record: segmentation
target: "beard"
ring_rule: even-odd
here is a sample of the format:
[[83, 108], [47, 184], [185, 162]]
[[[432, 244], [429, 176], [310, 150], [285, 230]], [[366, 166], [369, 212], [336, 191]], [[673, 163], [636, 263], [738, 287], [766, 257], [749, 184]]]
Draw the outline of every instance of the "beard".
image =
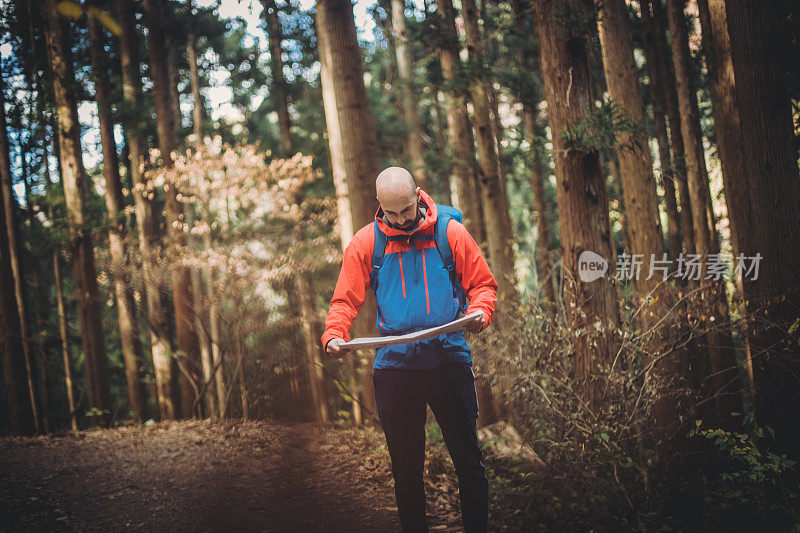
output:
[[391, 228], [396, 229], [402, 231], [409, 231], [413, 229], [418, 223], [421, 217], [421, 213], [418, 207], [417, 212], [415, 218], [410, 220], [403, 224], [399, 224], [387, 223]]

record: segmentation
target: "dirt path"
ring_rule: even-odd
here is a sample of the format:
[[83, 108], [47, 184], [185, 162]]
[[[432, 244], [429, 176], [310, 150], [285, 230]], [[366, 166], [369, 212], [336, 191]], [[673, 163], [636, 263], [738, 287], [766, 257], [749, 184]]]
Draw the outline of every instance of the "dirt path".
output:
[[162, 531], [357, 531], [398, 532], [392, 487], [385, 465], [364, 464], [364, 457], [350, 451], [351, 445], [363, 448], [372, 442], [346, 442], [352, 435], [308, 425], [279, 425], [263, 422], [233, 423], [202, 421], [189, 421], [56, 436], [0, 439], [0, 531], [104, 530], [139, 529]]

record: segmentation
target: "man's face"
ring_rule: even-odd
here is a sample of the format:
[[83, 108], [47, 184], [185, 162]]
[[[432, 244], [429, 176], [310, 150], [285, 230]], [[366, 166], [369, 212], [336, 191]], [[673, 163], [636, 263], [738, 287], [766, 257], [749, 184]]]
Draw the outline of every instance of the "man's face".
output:
[[409, 231], [414, 228], [418, 220], [418, 196], [416, 192], [411, 192], [407, 190], [390, 190], [383, 193], [378, 198], [387, 221], [390, 227], [404, 231]]

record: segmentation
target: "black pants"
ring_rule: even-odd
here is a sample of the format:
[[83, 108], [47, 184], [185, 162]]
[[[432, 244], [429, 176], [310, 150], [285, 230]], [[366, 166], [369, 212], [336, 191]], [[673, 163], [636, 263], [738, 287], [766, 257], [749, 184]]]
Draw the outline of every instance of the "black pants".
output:
[[426, 404], [430, 406], [437, 420], [457, 472], [464, 530], [468, 533], [488, 531], [488, 482], [476, 433], [478, 409], [473, 373], [470, 365], [465, 363], [448, 363], [431, 370], [375, 369], [373, 377], [377, 410], [387, 441], [390, 454], [400, 521], [404, 532], [427, 532], [426, 507], [423, 479], [425, 440]]

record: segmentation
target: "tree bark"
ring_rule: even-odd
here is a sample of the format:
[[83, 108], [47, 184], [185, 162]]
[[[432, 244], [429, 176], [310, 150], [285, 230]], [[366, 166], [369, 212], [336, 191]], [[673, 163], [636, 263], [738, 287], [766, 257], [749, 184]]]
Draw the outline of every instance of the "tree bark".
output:
[[[541, 95], [530, 91], [520, 97], [523, 108], [523, 117], [525, 132], [529, 145], [530, 183], [533, 196], [533, 205], [536, 217], [537, 238], [536, 253], [539, 264], [539, 281], [544, 293], [545, 299], [552, 312], [552, 306], [556, 301], [556, 281], [553, 275], [550, 246], [551, 238], [551, 230], [544, 190], [544, 183], [549, 169], [542, 162], [540, 152], [544, 133], [540, 128], [536, 106], [541, 99]], [[511, 1], [515, 19], [515, 29], [518, 39], [524, 39], [530, 36], [532, 25], [529, 14], [520, 0]], [[517, 58], [520, 67], [525, 71], [532, 71], [536, 68], [524, 50], [520, 49]]]
[[[653, 373], [659, 383], [668, 382], [673, 384], [656, 403], [654, 423], [663, 435], [667, 427], [672, 434], [679, 419], [680, 406], [674, 395], [683, 385], [685, 354], [672, 348], [676, 335], [674, 327], [664, 319], [669, 316], [673, 302], [664, 279], [650, 273], [654, 262], [666, 260], [666, 251], [661, 224], [651, 156], [645, 128], [645, 112], [640, 90], [626, 5], [623, 0], [607, 0], [602, 5], [599, 26], [606, 82], [612, 100], [620, 105], [637, 130], [618, 134], [616, 151], [625, 205], [626, 225], [632, 255], [642, 254], [645, 271], [634, 278], [633, 283], [639, 297], [636, 304], [642, 308], [638, 315], [641, 334], [648, 346], [649, 363], [654, 361]], [[675, 210], [672, 222], [677, 224], [677, 208], [672, 188], [672, 206]], [[662, 148], [666, 149], [666, 164], [670, 165], [668, 147], [664, 141]], [[666, 133], [662, 110], [661, 125], [665, 137]], [[676, 238], [677, 254], [681, 243]], [[663, 350], [673, 350], [665, 354]]]
[[[501, 180], [487, 94], [488, 86], [485, 80], [478, 75], [470, 86], [470, 93], [473, 106], [474, 123], [478, 147], [478, 157], [480, 165], [480, 188], [483, 207], [487, 246], [490, 263], [498, 286], [498, 302], [504, 302], [507, 309], [512, 309], [518, 298], [514, 265], [513, 244], [513, 237], [505, 194], [505, 187]], [[483, 64], [483, 59], [476, 7], [474, 0], [462, 0], [467, 53], [470, 59], [477, 67]]]
[[8, 140], [6, 130], [5, 102], [2, 85], [0, 88], [0, 164], [3, 198], [0, 205], [0, 281], [0, 344], [6, 399], [11, 429], [14, 434], [29, 435], [39, 431], [34, 406], [32, 380], [29, 357], [24, 345], [24, 335], [20, 318], [20, 307], [17, 301], [17, 294], [9, 235], [14, 233], [14, 228], [9, 225], [9, 220], [13, 225], [13, 218], [7, 211], [11, 202], [7, 201], [7, 190], [10, 186], [11, 175]]
[[87, 188], [86, 177], [82, 159], [75, 87], [76, 82], [66, 40], [65, 28], [59, 14], [56, 0], [47, 0], [46, 7], [48, 49], [52, 74], [52, 82], [58, 117], [58, 129], [61, 171], [68, 216], [73, 255], [73, 268], [77, 289], [78, 303], [86, 365], [87, 383], [90, 408], [94, 411], [93, 423], [106, 426], [110, 421], [111, 401], [101, 310], [94, 255], [93, 238], [85, 217]]
[[[223, 355], [220, 344], [220, 338], [218, 304], [215, 292], [215, 280], [216, 276], [213, 269], [209, 271], [206, 287], [206, 297], [208, 301], [209, 313], [209, 340], [211, 348], [211, 359], [213, 366], [216, 370], [214, 376], [216, 388], [218, 409], [220, 418], [225, 418], [227, 413], [227, 388], [225, 382], [223, 363]], [[203, 244], [207, 250], [211, 249], [213, 244], [210, 233], [208, 231], [203, 234]]]
[[[567, 146], [563, 134], [568, 125], [580, 122], [593, 110], [595, 103], [589, 66], [589, 52], [585, 42], [579, 37], [568, 38], [556, 18], [560, 3], [555, 0], [543, 0], [535, 4], [536, 31], [540, 47], [540, 63], [548, 106], [548, 116], [552, 132], [562, 251], [566, 281], [565, 296], [570, 315], [570, 327], [574, 337], [574, 373], [579, 390], [593, 410], [599, 408], [603, 400], [604, 382], [599, 367], [611, 363], [616, 347], [611, 333], [619, 324], [615, 289], [608, 276], [589, 282], [582, 282], [578, 269], [579, 255], [585, 251], [591, 251], [607, 259], [613, 255], [605, 180], [598, 153], [581, 151]], [[593, 4], [587, 0], [570, 0], [568, 8], [590, 10]], [[596, 324], [602, 333], [592, 339], [586, 331], [593, 329]]]
[[704, 316], [703, 325], [707, 328], [706, 341], [710, 375], [701, 377], [705, 395], [714, 398], [718, 422], [724, 419], [738, 406], [731, 389], [735, 389], [735, 358], [728, 321], [727, 300], [723, 281], [712, 282], [706, 277], [709, 254], [719, 253], [719, 245], [713, 212], [710, 206], [710, 195], [699, 116], [697, 97], [692, 74], [687, 31], [683, 14], [684, 0], [667, 0], [667, 16], [671, 38], [671, 49], [675, 67], [677, 92], [681, 122], [681, 131], [686, 151], [686, 168], [695, 242], [695, 252], [702, 264], [699, 283], [704, 298], [709, 302], [708, 315]]
[[443, 26], [443, 30], [440, 60], [444, 80], [450, 87], [445, 93], [447, 116], [448, 134], [453, 165], [453, 178], [455, 182], [458, 205], [463, 214], [464, 224], [479, 245], [486, 245], [482, 205], [479, 201], [477, 167], [472, 129], [466, 105], [467, 95], [459, 93], [455, 88], [461, 73], [461, 61], [459, 55], [459, 44], [455, 24], [455, 11], [452, 5], [452, 0], [441, 0], [436, 4]]
[[391, 0], [393, 31], [399, 78], [399, 83], [403, 101], [404, 118], [408, 132], [408, 145], [412, 166], [411, 171], [418, 186], [426, 190], [430, 188], [424, 158], [425, 149], [418, 111], [419, 106], [415, 91], [416, 87], [406, 25], [405, 10], [406, 4], [405, 0]]
[[[781, 62], [789, 43], [781, 17], [789, 6], [785, 2], [763, 0], [753, 1], [727, 0], [724, 4], [730, 39], [731, 62], [735, 78], [735, 105], [738, 110], [744, 172], [749, 184], [748, 192], [752, 222], [746, 225], [738, 220], [740, 213], [736, 210], [732, 213], [740, 230], [740, 252], [750, 257], [760, 253], [763, 258], [757, 280], [745, 275], [743, 285], [748, 313], [752, 315], [753, 325], [747, 336], [753, 362], [756, 400], [756, 416], [759, 423], [774, 428], [778, 451], [793, 453], [800, 447], [800, 397], [797, 378], [800, 367], [796, 333], [787, 333], [796, 322], [800, 305], [800, 237], [796, 234], [800, 215], [800, 184], [793, 134], [791, 103], [788, 94], [788, 74]], [[723, 7], [715, 1], [711, 19], [719, 21]]]
[[[364, 84], [362, 60], [356, 37], [352, 5], [349, 0], [320, 0], [317, 5], [317, 32], [319, 45], [324, 106], [334, 178], [336, 186], [343, 248], [350, 242], [355, 227], [359, 229], [373, 220], [376, 208], [374, 181], [378, 173], [378, 168], [374, 123], [369, 107]], [[374, 297], [369, 293], [353, 329], [357, 337], [374, 334], [376, 313]], [[365, 374], [363, 391], [368, 408], [374, 411], [369, 374]], [[354, 419], [358, 424], [360, 407], [353, 403]], [[353, 356], [348, 361], [355, 361]]]
[[[159, 0], [144, 0], [145, 16], [148, 27], [148, 49], [157, 119], [157, 133], [162, 163], [165, 169], [171, 169], [174, 165], [172, 154], [176, 147], [176, 117], [174, 113], [174, 80], [170, 74], [169, 52], [164, 49], [165, 33], [161, 17], [163, 6]], [[190, 270], [177, 259], [172, 268], [172, 287], [177, 345], [183, 359], [185, 370], [181, 372], [181, 416], [192, 417], [198, 415], [192, 410], [195, 403], [195, 389], [200, 373], [200, 357], [198, 340], [195, 330], [193, 295]], [[182, 228], [185, 221], [178, 196], [177, 183], [169, 178], [164, 184], [167, 230], [171, 248], [178, 258], [186, 246], [186, 235]]]
[[303, 342], [304, 362], [307, 372], [313, 414], [315, 422], [322, 423], [329, 423], [329, 415], [327, 405], [323, 372], [322, 352], [314, 334], [313, 325], [314, 315], [312, 286], [308, 274], [300, 272], [293, 277], [295, 285], [295, 292], [298, 299], [296, 303], [299, 307]]
[[[194, 103], [192, 115], [193, 131], [197, 143], [202, 143], [202, 129], [204, 113], [204, 107], [202, 95], [200, 91], [200, 79], [198, 69], [198, 61], [196, 43], [196, 38], [194, 31], [190, 31], [187, 37], [187, 45], [188, 59], [190, 70], [190, 79], [191, 87]], [[186, 0], [186, 5], [189, 15], [193, 17], [192, 0]]]
[[664, 191], [665, 208], [668, 219], [668, 246], [671, 262], [677, 261], [682, 249], [681, 232], [681, 217], [678, 207], [675, 185], [677, 180], [675, 176], [667, 129], [666, 116], [665, 87], [667, 82], [663, 78], [663, 68], [660, 63], [662, 60], [656, 46], [652, 16], [650, 12], [649, 0], [644, 0], [641, 4], [642, 35], [649, 79], [649, 92], [652, 103], [652, 108], [654, 120], [654, 134], [658, 147], [661, 181]]
[[[12, 274], [14, 297], [14, 303], [17, 307], [16, 314], [21, 329], [16, 334], [22, 347], [23, 359], [25, 371], [25, 381], [28, 392], [26, 396], [29, 400], [36, 434], [41, 432], [40, 421], [40, 409], [35, 378], [35, 369], [30, 340], [31, 336], [26, 311], [24, 286], [25, 282], [21, 264], [18, 222], [16, 212], [18, 208], [13, 189], [13, 177], [11, 173], [8, 138], [6, 131], [5, 99], [3, 94], [0, 94], [0, 125], [4, 129], [0, 134], [0, 187], [0, 193], [3, 206], [4, 218], [3, 223], [8, 250], [5, 260], [9, 261]], [[22, 159], [24, 168], [25, 164], [25, 156], [23, 147]]]
[[118, 317], [121, 345], [130, 402], [133, 415], [137, 422], [142, 423], [149, 419], [146, 393], [141, 373], [143, 358], [130, 273], [130, 267], [125, 242], [127, 230], [125, 223], [124, 208], [118, 158], [111, 114], [109, 81], [106, 74], [107, 70], [103, 60], [104, 52], [102, 29], [96, 17], [89, 12], [88, 23], [89, 48], [95, 87], [95, 99], [97, 104], [103, 157], [103, 173], [106, 184], [106, 205], [108, 217], [109, 243], [111, 254], [111, 266]]
[[278, 98], [278, 120], [280, 135], [281, 156], [286, 157], [292, 156], [293, 147], [291, 140], [291, 120], [288, 105], [288, 88], [283, 72], [282, 47], [283, 33], [275, 0], [263, 0], [268, 33], [271, 59], [270, 63], [272, 74], [272, 88]]
[[669, 128], [670, 142], [672, 153], [673, 173], [678, 186], [678, 192], [681, 210], [680, 214], [683, 248], [687, 254], [695, 254], [695, 241], [692, 210], [687, 178], [685, 150], [682, 133], [682, 121], [678, 101], [673, 58], [666, 37], [664, 25], [666, 17], [660, 1], [644, 0], [652, 6], [652, 16], [649, 20], [652, 25], [652, 31], [659, 59], [658, 64], [660, 77], [663, 81], [664, 96]]
[[692, 75], [688, 44], [688, 38], [683, 13], [684, 0], [667, 0], [667, 15], [671, 40], [671, 48], [675, 71], [675, 77], [681, 124], [681, 133], [685, 150], [686, 170], [691, 206], [695, 251], [701, 258], [703, 265], [701, 276], [705, 277], [705, 267], [711, 247], [709, 225], [706, 208], [704, 189], [708, 188], [707, 182], [703, 183], [705, 172], [705, 161], [699, 119], [699, 113]]
[[[52, 259], [54, 278], [54, 289], [56, 296], [56, 300], [62, 358], [64, 368], [66, 393], [71, 427], [73, 431], [78, 431], [76, 392], [76, 387], [73, 375], [73, 367], [70, 356], [68, 329], [62, 286], [61, 271], [59, 260], [60, 246], [54, 246], [52, 250]], [[45, 188], [48, 199], [52, 197], [52, 186], [49, 164], [44, 164]], [[48, 162], [47, 149], [47, 141], [44, 127], [42, 131], [43, 161]], [[47, 202], [48, 217], [51, 221], [55, 220], [53, 202]], [[55, 135], [52, 140], [54, 145], [53, 150], [59, 160], [57, 145], [59, 139]]]
[[116, 14], [121, 26], [121, 32], [119, 41], [123, 83], [123, 96], [125, 107], [125, 128], [129, 153], [139, 247], [142, 258], [144, 283], [148, 315], [147, 321], [156, 381], [156, 391], [161, 419], [174, 419], [177, 415], [177, 390], [174, 384], [176, 368], [172, 356], [170, 329], [166, 313], [166, 303], [163, 298], [157, 268], [157, 259], [160, 255], [160, 236], [158, 228], [158, 216], [154, 211], [153, 200], [155, 196], [153, 185], [143, 172], [146, 149], [143, 132], [141, 79], [137, 54], [139, 47], [135, 25], [132, 0], [116, 0]]

